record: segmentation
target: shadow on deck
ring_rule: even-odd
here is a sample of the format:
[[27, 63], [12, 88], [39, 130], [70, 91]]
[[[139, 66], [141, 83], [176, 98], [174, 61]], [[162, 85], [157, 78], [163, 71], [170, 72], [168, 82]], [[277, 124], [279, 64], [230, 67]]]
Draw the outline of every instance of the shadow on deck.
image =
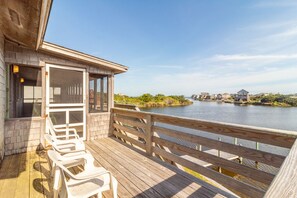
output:
[[[118, 197], [232, 197], [232, 195], [203, 181], [196, 178], [182, 171], [155, 158], [149, 157], [142, 151], [121, 142], [113, 137], [86, 142], [87, 148], [93, 155], [97, 166], [102, 166], [112, 172], [119, 182]], [[51, 182], [48, 165], [46, 160], [45, 151], [39, 152], [30, 152], [6, 157], [0, 170], [0, 197], [52, 197]], [[111, 197], [111, 192], [106, 192], [103, 197]]]

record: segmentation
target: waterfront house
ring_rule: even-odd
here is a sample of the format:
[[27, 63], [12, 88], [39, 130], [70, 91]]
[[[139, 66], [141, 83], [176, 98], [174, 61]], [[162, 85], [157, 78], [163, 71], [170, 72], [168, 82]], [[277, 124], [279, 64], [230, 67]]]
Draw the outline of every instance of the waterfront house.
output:
[[229, 93], [226, 93], [222, 94], [222, 96], [223, 100], [227, 100], [231, 98], [231, 95]]
[[201, 92], [199, 96], [199, 99], [202, 100], [210, 99], [210, 94], [207, 92]]
[[223, 99], [223, 95], [221, 94], [217, 94], [216, 99], [218, 100], [222, 100]]
[[[48, 128], [46, 121], [49, 117], [56, 129], [63, 129], [68, 133], [70, 129], [76, 130], [94, 158], [95, 165], [104, 167], [114, 175], [118, 181], [118, 197], [254, 197], [297, 197], [297, 164], [296, 155], [297, 151], [296, 132], [246, 126], [187, 118], [140, 111], [134, 105], [121, 105], [121, 109], [114, 107], [113, 89], [115, 76], [127, 71], [127, 67], [119, 64], [44, 41], [44, 36], [52, 4], [52, 0], [0, 0], [0, 130], [0, 197], [53, 197], [52, 179], [45, 152], [47, 148], [43, 138]], [[238, 144], [237, 139], [251, 142], [255, 145], [264, 144], [272, 149], [264, 151]], [[202, 166], [194, 160], [183, 158], [184, 154], [208, 163], [208, 167]], [[238, 156], [236, 160], [229, 160], [222, 157], [221, 152]], [[275, 146], [286, 150], [287, 155], [280, 155], [273, 152]], [[74, 167], [71, 171], [78, 175], [83, 167]], [[232, 143], [221, 140], [221, 136], [232, 139]], [[208, 132], [220, 138], [217, 139], [205, 136]], [[111, 197], [111, 193], [103, 193], [104, 197]], [[213, 153], [203, 152], [211, 148]], [[231, 177], [239, 175], [243, 179]], [[192, 130], [192, 134], [183, 131]], [[211, 97], [206, 92], [204, 97]], [[198, 174], [199, 178], [192, 176]]]
[[217, 94], [211, 94], [210, 97], [211, 100], [215, 100], [217, 98]]
[[199, 94], [193, 94], [191, 97], [192, 99], [197, 100], [199, 98]]
[[249, 92], [243, 89], [239, 91], [238, 90], [235, 100], [238, 101], [249, 101], [250, 99]]
[[[44, 41], [44, 37], [51, 6], [51, 1], [12, 1], [1, 1], [1, 8], [0, 57], [1, 98], [0, 111], [0, 161], [6, 155], [35, 150], [44, 143], [43, 136], [46, 127], [44, 120], [48, 116], [52, 119], [56, 127], [75, 128], [82, 139], [87, 140], [108, 136], [110, 110], [113, 106], [113, 88], [115, 75], [128, 71], [127, 67], [119, 64]], [[102, 121], [96, 123], [98, 119]]]

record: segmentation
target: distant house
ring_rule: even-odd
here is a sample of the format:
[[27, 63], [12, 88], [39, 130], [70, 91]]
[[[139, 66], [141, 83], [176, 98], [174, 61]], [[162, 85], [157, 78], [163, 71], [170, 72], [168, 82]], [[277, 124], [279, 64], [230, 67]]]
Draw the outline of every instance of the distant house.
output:
[[210, 99], [215, 100], [217, 98], [217, 94], [212, 94], [211, 96], [210, 94]]
[[224, 93], [223, 95], [222, 93], [222, 98], [223, 100], [227, 100], [231, 98], [231, 95], [228, 93]]
[[238, 92], [237, 91], [236, 99], [234, 100], [239, 101], [249, 101], [250, 99], [249, 92], [243, 89], [241, 90]]
[[223, 99], [223, 95], [221, 94], [217, 94], [216, 99], [218, 100], [222, 100]]
[[191, 97], [192, 99], [197, 100], [198, 99], [198, 95], [197, 94], [193, 94]]
[[210, 94], [207, 92], [201, 92], [200, 96], [199, 94], [199, 99], [201, 100], [210, 99]]

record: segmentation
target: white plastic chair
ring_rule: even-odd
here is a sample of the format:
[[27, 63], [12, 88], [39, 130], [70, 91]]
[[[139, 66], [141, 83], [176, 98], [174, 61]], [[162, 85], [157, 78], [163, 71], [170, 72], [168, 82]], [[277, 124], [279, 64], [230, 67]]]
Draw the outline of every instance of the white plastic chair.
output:
[[62, 154], [65, 153], [75, 153], [83, 151], [87, 150], [85, 148], [85, 144], [80, 139], [62, 140], [57, 139], [56, 136], [53, 136], [49, 134], [45, 134], [44, 137], [47, 143], [51, 145], [54, 149]]
[[[72, 167], [80, 165], [87, 166], [90, 168], [94, 166], [94, 159], [92, 155], [91, 155], [89, 151], [85, 150], [84, 146], [84, 144], [82, 149], [81, 144], [80, 147], [76, 147], [76, 143], [70, 142], [65, 143], [59, 145], [55, 142], [59, 140], [54, 139], [54, 137], [48, 134], [44, 135], [46, 141], [48, 142], [57, 153], [57, 157], [60, 162], [64, 165], [68, 167]], [[55, 167], [55, 163], [49, 159], [48, 160], [49, 166], [50, 168], [51, 176], [53, 176]], [[81, 159], [79, 160], [75, 159], [77, 158]], [[64, 143], [64, 140], [60, 140], [63, 141]], [[81, 160], [84, 159], [84, 161]]]
[[[55, 169], [54, 196], [55, 198], [59, 194], [60, 197], [79, 198], [86, 198], [91, 196], [96, 195], [101, 198], [103, 191], [112, 190], [113, 196], [115, 198], [117, 197], [117, 181], [110, 172], [101, 167], [88, 167], [82, 172], [75, 175], [68, 170], [66, 166], [63, 165], [59, 159], [58, 153], [52, 150], [48, 150], [48, 157], [56, 164]], [[58, 181], [62, 181], [62, 188], [60, 191], [58, 190], [60, 185], [56, 185], [60, 182]], [[78, 159], [76, 155], [76, 158], [74, 156], [73, 158]]]
[[[72, 139], [80, 139], [79, 134], [78, 136], [77, 132], [75, 128], [69, 128], [68, 130], [65, 128], [58, 128], [60, 129], [55, 128], [51, 120], [51, 118], [47, 117], [46, 120], [49, 131], [47, 132], [51, 133], [49, 134], [57, 138], [58, 139], [67, 139], [65, 140]], [[66, 133], [65, 135], [60, 135], [60, 133], [63, 133], [61, 132]], [[67, 134], [67, 130], [68, 132], [72, 132], [71, 134], [69, 134], [71, 133]]]

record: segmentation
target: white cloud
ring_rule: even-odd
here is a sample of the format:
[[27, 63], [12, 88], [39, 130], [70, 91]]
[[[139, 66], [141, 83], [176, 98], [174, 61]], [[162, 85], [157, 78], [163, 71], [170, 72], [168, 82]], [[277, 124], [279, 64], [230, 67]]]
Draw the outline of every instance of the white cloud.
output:
[[281, 55], [283, 54], [269, 55], [252, 55], [238, 54], [235, 54], [231, 55], [214, 55], [216, 56], [212, 57], [212, 60], [217, 61], [238, 61], [255, 60], [263, 60], [276, 61], [297, 59], [297, 54], [287, 54]]
[[260, 1], [254, 6], [259, 7], [269, 7], [267, 8], [272, 7], [293, 7], [297, 6], [297, 2], [293, 0], [268, 0], [266, 1]]
[[209, 72], [205, 72], [185, 73], [169, 75], [165, 74], [164, 75], [160, 75], [152, 79], [153, 82], [159, 86], [155, 88], [161, 91], [162, 90], [169, 90], [174, 93], [184, 93], [188, 95], [198, 92], [204, 91], [208, 91], [216, 93], [228, 91], [235, 92], [242, 88], [248, 89], [252, 92], [258, 91], [261, 92], [290, 92], [292, 83], [287, 83], [287, 81], [294, 81], [293, 83], [297, 84], [297, 67], [283, 68], [268, 70], [263, 70], [255, 72], [249, 72], [235, 73], [231, 75], [220, 75], [215, 73]]
[[185, 67], [181, 65], [173, 65], [167, 64], [169, 65], [149, 65], [144, 67], [155, 68], [171, 69], [182, 69]]
[[153, 72], [151, 74], [145, 73], [140, 83], [141, 87], [134, 92], [137, 93], [142, 93], [146, 92], [172, 94], [182, 94], [189, 95], [198, 92], [204, 91], [215, 92], [235, 92], [242, 88], [246, 89], [253, 93], [266, 92], [271, 92], [292, 93], [296, 92], [297, 82], [297, 23], [296, 16], [297, 12], [289, 7], [297, 6], [297, 1], [263, 1], [256, 4], [257, 11], [263, 7], [267, 8], [280, 6], [284, 7], [287, 6], [290, 8], [280, 8], [274, 17], [265, 18], [265, 15], [261, 19], [248, 24], [243, 23], [242, 27], [237, 27], [228, 36], [221, 38], [220, 42], [207, 46], [205, 50], [184, 60], [184, 64], [177, 63], [176, 65], [165, 64], [148, 66]]
[[282, 32], [271, 35], [270, 38], [286, 38], [294, 36], [297, 36], [297, 27], [293, 28], [292, 28], [282, 31]]

